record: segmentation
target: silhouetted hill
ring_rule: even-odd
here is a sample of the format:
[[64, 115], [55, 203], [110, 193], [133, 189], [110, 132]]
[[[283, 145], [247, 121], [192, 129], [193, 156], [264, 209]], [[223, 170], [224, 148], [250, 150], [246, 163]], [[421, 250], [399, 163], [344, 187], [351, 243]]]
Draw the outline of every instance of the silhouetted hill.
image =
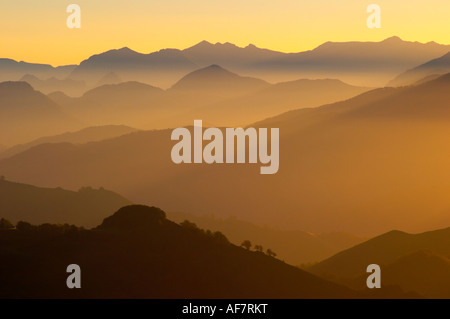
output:
[[[446, 256], [450, 256], [450, 228], [416, 234], [409, 234], [398, 231], [393, 231], [374, 238], [337, 254], [307, 269], [315, 274], [325, 278], [332, 279], [337, 282], [344, 283], [355, 288], [362, 288], [361, 277], [368, 277], [365, 271], [368, 265], [375, 263], [381, 265], [382, 282], [388, 285], [398, 285], [405, 291], [413, 291], [427, 297], [433, 297], [446, 298], [450, 297], [449, 278], [450, 264]], [[430, 254], [423, 251], [430, 251]]]
[[403, 86], [415, 84], [421, 84], [417, 82], [426, 78], [431, 76], [434, 77], [450, 72], [450, 51], [443, 56], [435, 59], [434, 59], [416, 67], [405, 72], [399, 75], [394, 79], [387, 84], [390, 86]]
[[398, 285], [405, 291], [409, 291], [416, 292], [423, 296], [430, 298], [450, 298], [450, 261], [448, 257], [443, 256], [427, 251], [419, 251], [402, 257], [383, 268], [382, 275], [383, 282], [388, 285]]
[[171, 90], [178, 91], [192, 91], [197, 93], [200, 92], [204, 94], [233, 95], [240, 95], [246, 93], [253, 92], [269, 86], [269, 84], [262, 80], [254, 78], [240, 76], [224, 69], [218, 65], [210, 65], [208, 67], [192, 72], [185, 76], [172, 86]]
[[163, 113], [166, 96], [166, 92], [159, 88], [137, 82], [122, 82], [124, 83], [105, 85], [87, 91], [82, 97], [70, 99], [66, 99], [60, 96], [55, 98], [63, 105], [66, 111], [94, 126], [102, 125], [124, 125], [140, 127], [145, 126], [145, 124], [160, 120], [161, 112]]
[[47, 95], [51, 100], [60, 105], [67, 105], [71, 103], [72, 99], [73, 98], [69, 96], [63, 92], [59, 91], [55, 91], [48, 94]]
[[[233, 245], [221, 233], [205, 232], [188, 224], [184, 227], [167, 220], [163, 211], [155, 207], [137, 206], [127, 206], [116, 212], [113, 216], [106, 218], [100, 226], [93, 230], [78, 230], [74, 228], [48, 225], [21, 227], [15, 230], [0, 230], [0, 258], [2, 262], [0, 266], [1, 298], [7, 298], [347, 298], [361, 296], [351, 290], [326, 281], [259, 252], [251, 252]], [[68, 275], [65, 271], [68, 265], [75, 263], [81, 266], [82, 289], [68, 289], [65, 284]]]
[[69, 115], [58, 105], [42, 93], [34, 90], [27, 82], [4, 82], [0, 84], [0, 143], [8, 145], [12, 145], [25, 142], [43, 136], [61, 133], [71, 129], [79, 129], [81, 125], [80, 122]]
[[15, 222], [22, 220], [34, 223], [74, 223], [81, 226], [91, 227], [99, 223], [104, 217], [113, 212], [122, 206], [130, 203], [128, 200], [117, 194], [103, 189], [96, 190], [89, 187], [82, 188], [77, 192], [70, 191], [59, 188], [41, 188], [29, 185], [11, 182], [0, 178], [0, 206], [1, 216]]
[[4, 158], [9, 157], [26, 150], [34, 146], [47, 143], [67, 143], [80, 144], [103, 140], [127, 134], [138, 131], [136, 129], [122, 125], [105, 125], [107, 126], [90, 127], [74, 132], [69, 132], [54, 136], [43, 137], [25, 144], [19, 144], [7, 149], [0, 149], [0, 158]]

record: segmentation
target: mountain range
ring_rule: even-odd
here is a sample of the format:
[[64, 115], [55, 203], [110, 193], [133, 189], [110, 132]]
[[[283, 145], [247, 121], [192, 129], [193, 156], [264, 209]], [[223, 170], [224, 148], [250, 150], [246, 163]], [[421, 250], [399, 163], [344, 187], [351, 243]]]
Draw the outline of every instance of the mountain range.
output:
[[[259, 78], [271, 82], [284, 82], [304, 78], [316, 79], [325, 78], [335, 78], [353, 85], [373, 87], [383, 86], [401, 73], [444, 55], [450, 51], [450, 46], [432, 42], [426, 43], [404, 41], [397, 37], [392, 37], [379, 42], [327, 42], [312, 50], [294, 53], [285, 53], [259, 48], [251, 44], [245, 47], [239, 47], [230, 43], [211, 43], [204, 41], [186, 49], [165, 49], [147, 54], [136, 52], [127, 47], [111, 50], [94, 55], [84, 60], [78, 65], [72, 65], [55, 68], [49, 65], [19, 62], [9, 59], [0, 59], [0, 81], [12, 80], [17, 81], [28, 73], [48, 82], [53, 77], [59, 80], [68, 79], [85, 82], [86, 90], [102, 84], [104, 77], [112, 73], [124, 82], [136, 81], [168, 89], [181, 77], [194, 70], [215, 64], [236, 73]], [[52, 86], [45, 85], [45, 91], [58, 91], [62, 81]], [[69, 87], [65, 93], [78, 94], [78, 90]]]
[[169, 160], [173, 143], [170, 138], [171, 130], [158, 130], [138, 132], [103, 141], [80, 145], [55, 144], [35, 147], [9, 158], [0, 161], [0, 173], [14, 180], [47, 187], [59, 186], [70, 189], [77, 189], [84, 185], [103, 186], [122, 194], [134, 202], [155, 204], [171, 211], [182, 211], [196, 213], [213, 213], [220, 217], [236, 215], [243, 219], [284, 228], [302, 229], [314, 232], [342, 231], [365, 236], [399, 228], [409, 231], [422, 231], [450, 223], [449, 214], [450, 204], [447, 194], [447, 182], [450, 178], [446, 137], [449, 133], [450, 110], [448, 106], [450, 87], [450, 74], [414, 87], [376, 89], [347, 100], [315, 108], [295, 110], [252, 125], [258, 127], [278, 127], [280, 131], [280, 171], [272, 176], [259, 175], [259, 164], [221, 165], [176, 165]]
[[66, 78], [76, 67], [76, 65], [67, 65], [58, 67], [54, 67], [50, 65], [46, 64], [33, 63], [29, 63], [22, 61], [19, 62], [12, 59], [4, 58], [0, 58], [0, 81], [17, 81], [21, 78], [27, 74], [32, 74], [40, 78], [48, 78], [52, 77], [61, 78]]
[[87, 92], [79, 98], [73, 98], [61, 93], [53, 93], [49, 95], [52, 100], [60, 105], [70, 114], [91, 125], [123, 124], [144, 129], [157, 129], [180, 126], [190, 123], [196, 118], [201, 118], [207, 123], [218, 126], [225, 125], [240, 125], [257, 121], [295, 108], [312, 107], [348, 98], [369, 90], [369, 88], [351, 86], [338, 80], [303, 80], [274, 84], [270, 84], [260, 79], [242, 76], [229, 71], [217, 65], [212, 65], [192, 72], [183, 77], [168, 90], [164, 90], [145, 84], [137, 82], [126, 82], [98, 87]]
[[27, 142], [41, 136], [57, 134], [72, 129], [79, 129], [83, 127], [82, 122], [65, 112], [63, 108], [48, 97], [40, 92], [35, 90], [26, 82], [2, 82], [0, 85], [0, 144], [11, 146], [20, 143]]
[[404, 41], [397, 37], [392, 37], [380, 42], [327, 42], [312, 50], [295, 53], [284, 53], [257, 48], [253, 45], [242, 48], [230, 43], [223, 44], [219, 43], [213, 44], [205, 41], [184, 50], [170, 49], [147, 54], [141, 54], [126, 48], [118, 50], [113, 50], [91, 57], [83, 62], [72, 72], [71, 77], [78, 79], [96, 78], [108, 72], [113, 71], [126, 80], [135, 80], [158, 86], [167, 87], [183, 74], [208, 65], [216, 64], [233, 71], [261, 78], [269, 81], [276, 82], [305, 78], [337, 78], [348, 83], [365, 86], [381, 86], [400, 73], [444, 54], [450, 51], [450, 46], [442, 45], [432, 42], [424, 44], [417, 42]]

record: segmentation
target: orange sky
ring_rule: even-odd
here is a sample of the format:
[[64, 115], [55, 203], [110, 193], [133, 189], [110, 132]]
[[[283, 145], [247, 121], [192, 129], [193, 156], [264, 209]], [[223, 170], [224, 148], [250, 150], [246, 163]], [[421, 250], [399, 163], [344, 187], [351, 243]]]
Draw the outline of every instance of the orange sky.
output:
[[[146, 53], [169, 47], [183, 49], [203, 40], [214, 42], [231, 42], [243, 47], [251, 43], [258, 46], [286, 52], [296, 52], [311, 49], [326, 41], [379, 41], [396, 34], [405, 40], [425, 42], [432, 41], [449, 44], [450, 24], [448, 20], [450, 0], [374, 0], [370, 1], [360, 0], [203, 0], [73, 0], [69, 1], [41, 0], [1, 0], [0, 5], [0, 56], [31, 62], [48, 63], [54, 65], [78, 63], [93, 54], [116, 48], [127, 46], [136, 51]], [[66, 7], [71, 3], [80, 4], [82, 11], [82, 28], [78, 30], [68, 29], [66, 25]], [[382, 11], [382, 29], [369, 29], [366, 25], [366, 7], [372, 3], [380, 4]]]

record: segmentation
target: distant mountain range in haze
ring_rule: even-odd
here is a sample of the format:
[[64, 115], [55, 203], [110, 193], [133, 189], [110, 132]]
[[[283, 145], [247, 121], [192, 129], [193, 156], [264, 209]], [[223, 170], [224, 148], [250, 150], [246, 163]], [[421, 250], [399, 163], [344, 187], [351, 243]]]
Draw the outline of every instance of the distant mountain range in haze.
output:
[[[118, 192], [133, 201], [156, 204], [169, 210], [202, 213], [213, 213], [221, 217], [236, 215], [245, 220], [316, 232], [341, 231], [364, 235], [368, 235], [398, 228], [408, 231], [431, 229], [450, 223], [450, 202], [447, 195], [447, 182], [450, 169], [447, 149], [450, 118], [449, 100], [450, 96], [450, 73], [437, 79], [412, 87], [374, 89], [347, 100], [315, 108], [299, 109], [257, 123], [251, 126], [280, 128], [280, 171], [273, 176], [260, 176], [257, 166], [249, 164], [231, 165], [175, 165], [168, 159], [173, 143], [170, 139], [171, 130], [159, 130], [138, 132], [103, 141], [79, 145], [62, 144], [40, 145], [0, 161], [0, 173], [14, 180], [47, 187], [61, 186], [70, 189], [77, 189], [83, 185], [102, 186]], [[217, 181], [212, 188], [211, 181]]]
[[29, 63], [22, 61], [19, 62], [12, 59], [4, 58], [0, 58], [0, 81], [17, 81], [27, 74], [31, 74], [35, 76], [40, 78], [47, 79], [52, 77], [61, 78], [65, 78], [69, 76], [72, 71], [76, 68], [76, 65], [68, 65], [56, 67], [46, 64], [33, 63]]
[[81, 121], [67, 113], [63, 108], [41, 92], [34, 90], [31, 85], [25, 82], [2, 82], [0, 85], [0, 144], [4, 144], [8, 146], [29, 141], [41, 136], [57, 134], [68, 130], [81, 129], [84, 125]]
[[[20, 144], [27, 144], [42, 137], [57, 135], [70, 131], [75, 131], [90, 126], [123, 125], [140, 129], [159, 129], [189, 125], [197, 118], [202, 118], [206, 124], [218, 126], [244, 125], [297, 108], [311, 107], [346, 99], [366, 91], [370, 88], [352, 86], [337, 80], [326, 79], [322, 80], [301, 80], [272, 84], [256, 78], [246, 77], [229, 71], [217, 65], [212, 65], [192, 72], [183, 77], [169, 89], [165, 90], [146, 84], [134, 81], [103, 85], [90, 90], [79, 97], [71, 97], [60, 91], [44, 95], [26, 82], [0, 82], [0, 89], [4, 88], [0, 96], [0, 100], [4, 102], [0, 107], [0, 112], [3, 116], [0, 121], [4, 121], [4, 126], [0, 128], [0, 132], [4, 133], [0, 138], [0, 143], [10, 147]], [[110, 74], [110, 81], [116, 79], [115, 74]], [[35, 78], [29, 75], [26, 79]]]
[[204, 41], [184, 50], [166, 49], [146, 54], [136, 52], [128, 48], [113, 50], [91, 56], [79, 64], [54, 68], [48, 65], [19, 62], [9, 59], [0, 59], [0, 80], [18, 80], [27, 74], [31, 74], [45, 81], [52, 77], [82, 81], [90, 88], [101, 83], [105, 76], [112, 73], [124, 81], [137, 81], [165, 88], [169, 87], [177, 80], [188, 73], [200, 68], [215, 64], [219, 65], [234, 72], [256, 77], [272, 82], [289, 81], [301, 78], [336, 78], [354, 85], [365, 86], [383, 86], [399, 74], [449, 52], [450, 46], [432, 42], [424, 43], [404, 41], [397, 37], [392, 37], [380, 42], [327, 42], [312, 50], [295, 53], [285, 53], [258, 48], [252, 44], [242, 48], [230, 43], [218, 43], [214, 44]]
[[212, 65], [192, 72], [182, 78], [166, 91], [144, 84], [136, 82], [128, 82], [100, 87], [87, 92], [81, 98], [71, 98], [60, 95], [48, 95], [56, 102], [62, 106], [69, 113], [92, 125], [100, 125], [120, 123], [141, 128], [164, 128], [190, 124], [196, 118], [201, 118], [207, 123], [218, 126], [225, 125], [243, 125], [296, 108], [313, 107], [352, 97], [370, 89], [362, 87], [355, 87], [336, 80], [301, 80], [275, 84], [270, 84], [260, 79], [241, 76], [216, 65]]

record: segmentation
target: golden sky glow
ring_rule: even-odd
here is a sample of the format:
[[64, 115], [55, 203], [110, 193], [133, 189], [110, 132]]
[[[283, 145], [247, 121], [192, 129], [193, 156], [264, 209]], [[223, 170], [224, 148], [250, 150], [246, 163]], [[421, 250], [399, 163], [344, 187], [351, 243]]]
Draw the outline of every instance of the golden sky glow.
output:
[[[48, 63], [54, 65], [78, 63], [93, 54], [116, 48], [127, 46], [136, 51], [146, 53], [165, 48], [185, 48], [204, 40], [212, 42], [231, 42], [243, 47], [253, 42], [256, 46], [287, 52], [296, 52], [311, 49], [327, 41], [377, 41], [395, 35], [405, 40], [425, 42], [432, 41], [450, 44], [449, 0], [370, 0], [162, 0], [70, 0], [1, 0], [0, 5], [0, 56], [30, 62]], [[71, 2], [80, 5], [82, 12], [82, 28], [78, 30], [66, 28], [66, 8]], [[369, 29], [366, 25], [366, 7], [372, 3], [380, 4], [382, 11], [382, 29]]]

